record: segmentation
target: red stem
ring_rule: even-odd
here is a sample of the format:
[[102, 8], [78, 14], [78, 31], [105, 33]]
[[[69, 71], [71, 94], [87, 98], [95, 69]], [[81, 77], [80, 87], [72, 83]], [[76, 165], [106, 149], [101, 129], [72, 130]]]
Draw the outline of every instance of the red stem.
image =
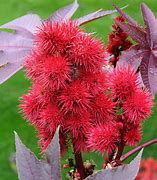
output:
[[147, 142], [142, 145], [141, 145], [127, 153], [120, 158], [121, 163], [122, 162], [128, 158], [132, 155], [136, 153], [142, 149], [147, 147], [153, 144], [157, 143], [157, 139], [153, 139], [155, 140], [151, 140]]
[[122, 139], [122, 143], [121, 141], [119, 148], [118, 146], [118, 151], [115, 159], [118, 160], [120, 159], [124, 150], [125, 144], [123, 140]]
[[80, 175], [80, 180], [84, 180], [82, 179], [86, 178], [85, 169], [83, 163], [82, 155], [81, 152], [77, 152], [75, 149], [75, 146], [73, 142], [73, 147], [75, 159], [76, 166], [77, 170]]
[[81, 153], [74, 152], [76, 165], [77, 170], [80, 175], [80, 180], [84, 179], [85, 177], [86, 179], [85, 170], [83, 164], [82, 156]]
[[[118, 151], [116, 155], [115, 160], [120, 160], [121, 157], [125, 147], [124, 135], [125, 131], [125, 126], [123, 126], [123, 129], [121, 131], [121, 138], [120, 136], [121, 140], [118, 146]], [[122, 117], [121, 120], [123, 123]]]

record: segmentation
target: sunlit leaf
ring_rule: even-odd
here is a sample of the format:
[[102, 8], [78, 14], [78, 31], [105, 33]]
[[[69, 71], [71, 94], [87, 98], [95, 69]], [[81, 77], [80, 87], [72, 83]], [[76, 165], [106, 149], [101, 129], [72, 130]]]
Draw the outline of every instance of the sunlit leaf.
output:
[[13, 64], [9, 63], [5, 65], [0, 66], [0, 84], [1, 84], [7, 80], [18, 71], [22, 68], [21, 62], [17, 62], [19, 63], [15, 63]]
[[57, 180], [56, 178], [61, 178], [60, 165], [60, 151], [59, 136], [59, 128], [57, 129], [52, 142], [51, 143], [45, 153], [47, 160], [51, 166], [51, 173], [53, 178]]
[[24, 16], [23, 16], [16, 19], [5, 24], [0, 26], [0, 28], [15, 29], [15, 30], [19, 28], [23, 28], [31, 32], [31, 33], [35, 33], [36, 32], [36, 28], [40, 26], [42, 22], [41, 21], [40, 17], [38, 15], [34, 14], [29, 14]]
[[30, 50], [28, 49], [19, 49], [21, 50], [11, 51], [0, 51], [0, 66], [2, 66], [8, 63], [15, 63], [19, 62], [19, 58], [20, 60], [25, 58], [26, 55], [30, 53]]
[[71, 4], [62, 8], [61, 8], [52, 14], [47, 20], [48, 21], [52, 21], [53, 23], [61, 21], [69, 20], [73, 15], [76, 11], [79, 6], [77, 2], [77, 0], [73, 0], [75, 1]]
[[114, 10], [108, 10], [106, 11], [102, 10], [98, 10], [98, 11], [91, 13], [76, 20], [78, 23], [78, 25], [82, 25], [89, 22], [103, 17], [114, 13], [118, 11]]
[[48, 148], [47, 152], [45, 153], [47, 158], [47, 161], [42, 160], [38, 160], [34, 154], [23, 144], [17, 134], [15, 132], [16, 151], [16, 163], [18, 174], [19, 180], [59, 180], [61, 179], [60, 170], [60, 156], [59, 137], [59, 130], [58, 128], [51, 143]]
[[46, 180], [44, 179], [50, 180], [51, 178], [50, 169], [50, 165], [49, 165], [42, 161], [39, 161], [31, 151], [24, 146], [17, 134], [15, 134], [16, 148], [16, 163], [18, 174], [19, 180]]
[[5, 32], [0, 32], [0, 50], [12, 50], [27, 49], [32, 49], [33, 47], [33, 40], [31, 39], [25, 38], [17, 34]]
[[25, 57], [30, 53], [33, 47], [33, 39], [24, 38], [24, 37], [15, 33], [1, 32], [0, 33], [0, 73], [0, 84], [1, 84], [11, 77], [13, 75], [22, 68]]

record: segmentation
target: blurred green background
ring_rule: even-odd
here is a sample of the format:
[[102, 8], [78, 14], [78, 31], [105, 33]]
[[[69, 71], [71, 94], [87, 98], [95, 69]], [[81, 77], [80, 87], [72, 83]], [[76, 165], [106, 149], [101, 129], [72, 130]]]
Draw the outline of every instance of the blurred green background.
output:
[[[12, 169], [11, 165], [9, 161], [9, 156], [15, 152], [14, 141], [14, 135], [13, 131], [16, 131], [27, 146], [38, 155], [39, 151], [36, 138], [35, 132], [33, 128], [28, 126], [19, 113], [18, 105], [19, 97], [23, 94], [27, 92], [29, 86], [29, 82], [24, 76], [24, 72], [19, 72], [13, 77], [5, 83], [0, 86], [0, 180], [17, 180], [17, 175]], [[20, 16], [24, 15], [28, 13], [35, 13], [40, 14], [41, 18], [45, 18], [53, 12], [59, 8], [72, 2], [72, 0], [7, 0], [0, 0], [0, 23], [2, 24], [12, 20]], [[112, 2], [121, 7], [129, 4], [129, 7], [125, 11], [129, 14], [135, 19], [142, 23], [142, 19], [140, 15], [139, 6], [141, 2], [144, 2], [157, 14], [156, 0], [142, 0], [144, 1], [136, 0], [124, 0], [126, 1], [120, 0], [111, 1], [109, 0], [78, 0], [80, 5], [79, 9], [74, 17], [78, 17], [99, 9], [103, 8], [104, 10], [113, 9]], [[96, 21], [89, 24], [84, 27], [91, 32], [97, 32], [97, 35], [101, 37], [106, 44], [107, 40], [107, 35], [111, 30], [111, 26], [113, 19], [116, 14], [108, 16]], [[144, 123], [143, 128], [143, 142], [157, 137], [157, 108], [154, 108], [154, 114], [149, 120]], [[151, 156], [157, 159], [157, 145], [153, 145], [144, 151], [144, 158]], [[95, 154], [94, 156], [88, 155], [87, 157], [85, 154], [85, 159], [94, 159], [101, 167], [101, 163], [103, 160], [100, 156]], [[66, 156], [71, 156], [70, 151]]]

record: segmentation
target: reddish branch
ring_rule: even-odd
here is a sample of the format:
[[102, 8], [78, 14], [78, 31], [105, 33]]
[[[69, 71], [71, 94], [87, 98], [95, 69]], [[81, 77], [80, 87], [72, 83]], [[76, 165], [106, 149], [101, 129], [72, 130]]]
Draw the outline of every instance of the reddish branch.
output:
[[[123, 126], [123, 129], [121, 131], [121, 137], [120, 138], [121, 140], [118, 146], [118, 151], [116, 155], [115, 160], [120, 160], [121, 157], [125, 147], [124, 135], [125, 131], [125, 126]], [[123, 121], [121, 116], [121, 119], [120, 119], [122, 123]]]
[[85, 178], [86, 177], [85, 173], [85, 169], [84, 169], [82, 157], [81, 153], [74, 152], [76, 165], [77, 170], [80, 175], [81, 180]]
[[85, 169], [83, 163], [82, 154], [78, 152], [77, 153], [73, 144], [73, 147], [74, 152], [76, 167], [78, 172], [80, 175], [80, 180], [84, 180], [82, 179], [86, 178]]
[[142, 149], [147, 147], [153, 144], [157, 143], [157, 139], [155, 139], [150, 141], [149, 141], [145, 143], [142, 145], [141, 145], [127, 153], [121, 157], [120, 161], [122, 162], [128, 158]]
[[124, 151], [125, 143], [124, 144], [123, 140], [118, 148], [118, 151], [115, 159], [118, 160], [121, 158], [123, 151]]

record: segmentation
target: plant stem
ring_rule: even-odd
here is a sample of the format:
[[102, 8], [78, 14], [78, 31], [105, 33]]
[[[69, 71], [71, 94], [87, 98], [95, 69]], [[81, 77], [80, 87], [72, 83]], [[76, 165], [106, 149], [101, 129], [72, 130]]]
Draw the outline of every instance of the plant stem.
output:
[[153, 144], [157, 143], [157, 139], [153, 139], [155, 140], [151, 140], [147, 142], [142, 145], [141, 145], [127, 153], [120, 158], [121, 163], [122, 162], [128, 158], [132, 155], [136, 153], [142, 149], [147, 147]]
[[[125, 126], [123, 126], [123, 129], [121, 131], [121, 137], [120, 138], [121, 140], [118, 146], [118, 151], [116, 155], [115, 160], [120, 160], [121, 157], [124, 150], [125, 145], [124, 138]], [[122, 123], [123, 121], [121, 116], [121, 118]]]
[[118, 160], [121, 158], [125, 145], [124, 141], [122, 140], [118, 148], [118, 151], [116, 156], [115, 159]]
[[85, 169], [84, 169], [82, 157], [81, 153], [74, 152], [76, 165], [77, 170], [80, 175], [81, 180], [85, 178], [86, 177], [85, 173]]
[[75, 160], [77, 170], [80, 175], [80, 180], [84, 180], [82, 179], [86, 178], [85, 169], [83, 163], [82, 154], [80, 152], [76, 152], [74, 144], [73, 143], [73, 148], [74, 152]]

